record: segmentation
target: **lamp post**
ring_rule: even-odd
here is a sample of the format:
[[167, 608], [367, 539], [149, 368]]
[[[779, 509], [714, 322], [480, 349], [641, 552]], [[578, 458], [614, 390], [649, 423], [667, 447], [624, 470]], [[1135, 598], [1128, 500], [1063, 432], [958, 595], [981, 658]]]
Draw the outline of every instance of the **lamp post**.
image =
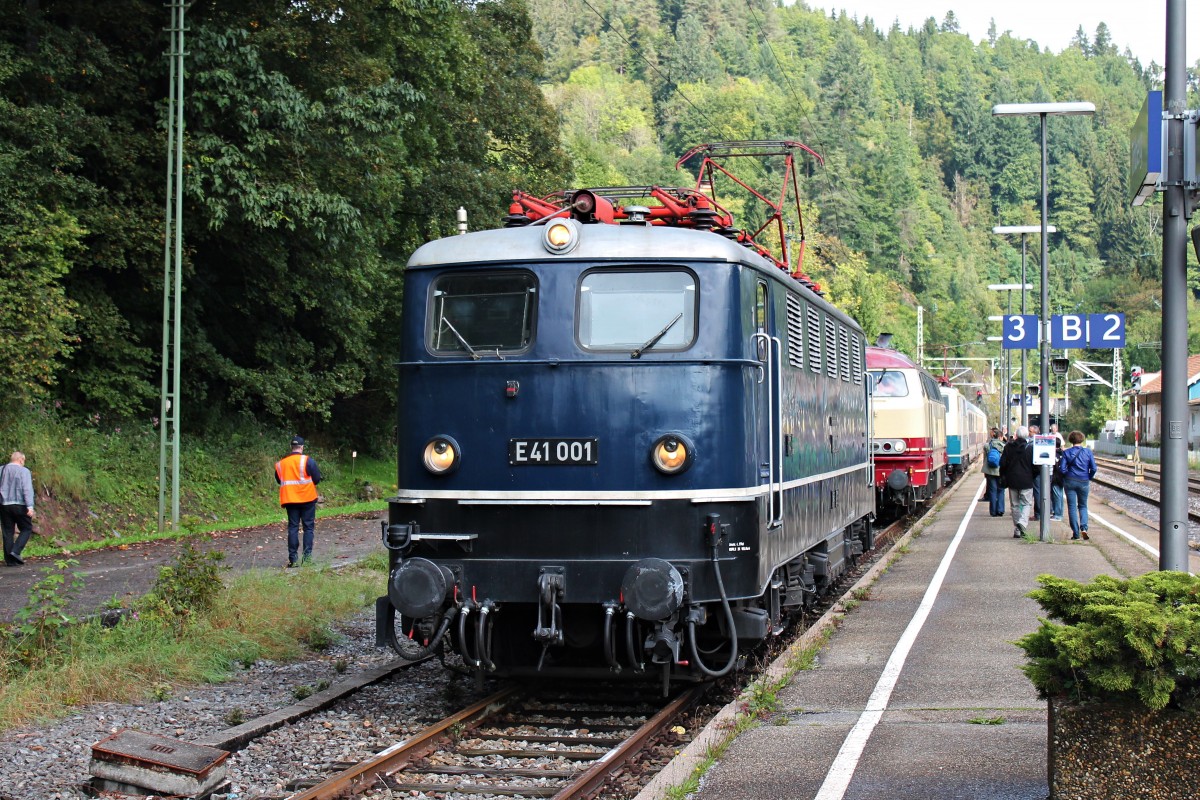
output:
[[[1047, 180], [1048, 167], [1047, 132], [1047, 117], [1051, 115], [1090, 115], [1095, 113], [1095, 104], [1088, 102], [1068, 102], [1064, 103], [1033, 103], [999, 104], [993, 107], [993, 116], [1037, 116], [1040, 120], [1041, 164], [1041, 251], [1040, 344], [1039, 348], [1040, 360], [1041, 429], [1044, 433], [1049, 431], [1049, 404], [1046, 390], [1049, 384], [1049, 338], [1048, 253], [1048, 203]], [[1044, 506], [1051, 493], [1049, 466], [1042, 464], [1040, 472], [1041, 498]], [[1043, 509], [1035, 509], [1039, 512], [1041, 542], [1051, 542], [1047, 515]]]
[[[1002, 235], [1009, 234], [1020, 234], [1021, 238], [1021, 314], [1026, 315], [1026, 291], [1032, 288], [1032, 284], [1027, 284], [1026, 255], [1027, 249], [1027, 235], [1031, 233], [1042, 233], [1042, 226], [1022, 225], [1024, 226], [993, 226], [993, 233]], [[1021, 412], [1020, 425], [1028, 425], [1028, 409], [1025, 399], [1028, 385], [1027, 376], [1027, 350], [1021, 349]], [[1046, 234], [1058, 232], [1055, 226], [1047, 225], [1045, 229]], [[1043, 256], [1043, 265], [1046, 257]]]
[[[1006, 291], [1008, 295], [1008, 316], [1012, 315], [1012, 292], [1018, 289], [1021, 293], [1021, 309], [1024, 314], [1026, 293], [1033, 285], [1025, 282], [1025, 240], [1022, 234], [1022, 283], [994, 284], [988, 284], [989, 290], [998, 291]], [[1027, 425], [1027, 406], [1025, 402], [1026, 364], [1026, 350], [1021, 350], [1021, 385], [1020, 400], [1021, 408], [1019, 425]], [[1005, 423], [1008, 428], [1008, 414], [1011, 407], [1011, 351], [1003, 350], [1007, 362], [1005, 368], [1005, 382], [1006, 386], [1005, 405]], [[995, 228], [993, 232], [999, 232], [1000, 228]]]

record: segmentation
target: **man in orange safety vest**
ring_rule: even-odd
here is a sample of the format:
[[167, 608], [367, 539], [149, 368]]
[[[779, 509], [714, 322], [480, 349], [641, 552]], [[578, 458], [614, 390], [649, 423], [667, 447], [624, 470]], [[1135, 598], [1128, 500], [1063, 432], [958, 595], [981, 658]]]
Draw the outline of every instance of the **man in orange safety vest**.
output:
[[316, 486], [323, 478], [315, 460], [303, 453], [305, 440], [297, 435], [291, 439], [291, 453], [275, 463], [275, 475], [279, 488], [280, 505], [286, 510], [288, 527], [288, 568], [296, 567], [299, 563], [299, 530], [303, 524], [303, 563], [311, 562], [315, 524], [315, 510], [318, 498]]

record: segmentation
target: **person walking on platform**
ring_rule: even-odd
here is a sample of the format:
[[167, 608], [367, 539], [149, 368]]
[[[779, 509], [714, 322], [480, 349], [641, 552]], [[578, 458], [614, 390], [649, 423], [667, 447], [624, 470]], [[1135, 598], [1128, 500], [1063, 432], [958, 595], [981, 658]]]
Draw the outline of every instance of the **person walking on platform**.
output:
[[1057, 468], [1067, 445], [1056, 424], [1050, 425], [1050, 431], [1055, 440], [1055, 446], [1054, 463], [1051, 467], [1051, 520], [1063, 522], [1063, 511], [1064, 491], [1060, 472]]
[[[1044, 511], [1042, 504], [1041, 490], [1040, 469], [1034, 468], [1033, 497], [1031, 521], [1038, 521], [1041, 515]], [[1031, 454], [1032, 452], [1032, 437], [1036, 436], [1041, 433], [1039, 425], [1029, 425], [1028, 428], [1029, 433], [1027, 437], [1030, 443]]]
[[302, 453], [306, 442], [301, 436], [294, 436], [291, 441], [291, 453], [275, 464], [275, 476], [279, 486], [280, 505], [286, 510], [288, 525], [288, 568], [296, 567], [299, 563], [299, 529], [303, 524], [303, 563], [311, 561], [315, 530], [315, 510], [318, 498], [316, 486], [323, 480], [317, 461]]
[[1067, 438], [1071, 446], [1066, 449], [1056, 468], [1063, 478], [1063, 490], [1066, 497], [1067, 512], [1073, 540], [1088, 539], [1088, 519], [1087, 502], [1090, 489], [1090, 483], [1096, 472], [1096, 463], [1091, 450], [1084, 446], [1085, 437], [1081, 431], [1072, 431]]
[[1014, 527], [1013, 538], [1024, 538], [1029, 521], [1032, 503], [1035, 471], [1033, 464], [1033, 450], [1028, 440], [1031, 431], [1025, 426], [1019, 426], [1015, 438], [1006, 445], [1001, 456], [1001, 461], [999, 469], [1002, 482], [1009, 492], [1009, 499]]
[[20, 566], [25, 563], [21, 555], [32, 534], [32, 522], [34, 515], [34, 495], [31, 473], [25, 466], [25, 455], [19, 451], [14, 451], [9, 463], [0, 468], [0, 523], [2, 530], [4, 560], [7, 566]]
[[985, 476], [990, 516], [995, 517], [1002, 517], [1005, 513], [1004, 491], [1000, 483], [1000, 460], [1004, 447], [999, 428], [991, 428], [991, 438], [986, 447], [982, 471]]

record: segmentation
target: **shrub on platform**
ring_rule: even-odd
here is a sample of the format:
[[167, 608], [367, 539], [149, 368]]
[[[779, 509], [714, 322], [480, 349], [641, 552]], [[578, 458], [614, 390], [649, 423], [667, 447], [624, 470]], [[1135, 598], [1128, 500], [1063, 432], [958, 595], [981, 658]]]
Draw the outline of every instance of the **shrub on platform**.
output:
[[1043, 697], [1057, 697], [1077, 702], [1099, 701], [1135, 705], [1153, 711], [1169, 707], [1192, 712], [1200, 710], [1200, 578], [1177, 572], [1153, 572], [1127, 581], [1101, 575], [1088, 584], [1048, 575], [1038, 577], [1042, 588], [1030, 592], [1051, 618], [1042, 622], [1040, 628], [1017, 642], [1029, 659], [1023, 669]]
[[1047, 575], [1039, 576], [1040, 588], [1030, 593], [1048, 614], [1038, 630], [1017, 641], [1029, 660], [1022, 668], [1042, 697], [1049, 700], [1048, 776], [1051, 800], [1095, 800], [1130, 797], [1158, 799], [1200, 797], [1200, 639], [1200, 579], [1178, 572], [1155, 572], [1125, 581], [1102, 575], [1087, 584]]

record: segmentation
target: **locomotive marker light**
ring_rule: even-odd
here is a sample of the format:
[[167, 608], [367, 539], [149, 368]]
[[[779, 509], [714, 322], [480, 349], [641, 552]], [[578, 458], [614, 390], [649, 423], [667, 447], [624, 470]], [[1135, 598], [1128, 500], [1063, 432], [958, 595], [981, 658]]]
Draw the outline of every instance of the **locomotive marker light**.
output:
[[426, 445], [423, 454], [423, 462], [427, 470], [435, 475], [442, 475], [447, 474], [457, 468], [460, 460], [460, 450], [456, 442], [449, 437], [443, 436], [433, 437]]
[[[1048, 197], [1047, 184], [1048, 170], [1047, 117], [1051, 115], [1091, 115], [1095, 113], [1095, 104], [1088, 102], [1065, 102], [1061, 103], [1024, 103], [995, 105], [992, 110], [993, 116], [1038, 116], [1040, 121], [1041, 161], [1041, 220], [1040, 224], [1041, 244], [1040, 330], [1042, 337], [1040, 352], [1040, 386], [1049, 387], [1049, 338], [1048, 334], [1049, 320], [1048, 248]], [[1051, 497], [1050, 468], [1042, 464], [1040, 477], [1041, 487], [1041, 498], [1044, 505]], [[1036, 509], [1039, 515], [1040, 539], [1044, 542], [1052, 541], [1049, 529], [1049, 516], [1043, 509]], [[1050, 423], [1049, 410], [1049, 396], [1044, 396], [1041, 405], [1041, 429], [1048, 432]]]
[[557, 255], [569, 253], [578, 245], [580, 234], [578, 223], [573, 220], [562, 219], [551, 222], [546, 228], [543, 238], [543, 243], [547, 251]]
[[669, 434], [661, 437], [655, 442], [651, 449], [651, 460], [656, 469], [667, 475], [672, 475], [681, 473], [691, 466], [693, 455], [693, 448], [688, 440], [680, 434]]

